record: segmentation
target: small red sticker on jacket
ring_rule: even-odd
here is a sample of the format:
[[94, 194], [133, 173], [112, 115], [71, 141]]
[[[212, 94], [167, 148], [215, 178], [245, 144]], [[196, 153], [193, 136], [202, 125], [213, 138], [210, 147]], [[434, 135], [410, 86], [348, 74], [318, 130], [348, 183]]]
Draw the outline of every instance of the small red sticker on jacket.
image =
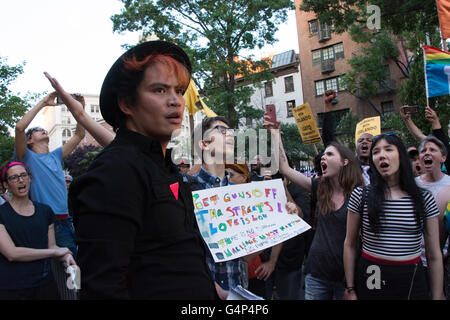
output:
[[171, 183], [170, 188], [176, 200], [178, 200], [179, 183], [177, 182], [172, 184]]

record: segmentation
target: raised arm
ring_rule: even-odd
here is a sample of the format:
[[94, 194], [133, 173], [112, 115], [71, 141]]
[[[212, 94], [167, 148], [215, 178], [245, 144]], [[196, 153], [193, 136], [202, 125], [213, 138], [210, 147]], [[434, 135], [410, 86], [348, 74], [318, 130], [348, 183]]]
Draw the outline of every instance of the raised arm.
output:
[[281, 135], [279, 130], [280, 124], [280, 120], [275, 123], [269, 121], [270, 118], [265, 114], [265, 120], [264, 127], [272, 133], [272, 139], [278, 139], [279, 143], [279, 170], [282, 175], [286, 177], [294, 183], [298, 185], [307, 192], [311, 193], [312, 189], [311, 188], [311, 180], [301, 173], [291, 168], [289, 165], [282, 142]]
[[77, 123], [77, 125], [74, 134], [62, 147], [62, 159], [64, 159], [74, 151], [74, 150], [80, 142], [81, 142], [85, 135], [85, 130], [81, 124]]
[[449, 174], [450, 166], [450, 150], [449, 141], [447, 137], [442, 128], [439, 118], [437, 114], [433, 109], [428, 106], [427, 106], [425, 110], [425, 116], [427, 120], [431, 123], [432, 127], [432, 134], [437, 138], [443, 143], [447, 150], [447, 156], [445, 161], [445, 165], [447, 169], [447, 174]]
[[409, 113], [405, 113], [404, 110], [407, 106], [405, 105], [400, 108], [400, 114], [405, 124], [410, 132], [418, 142], [422, 140], [426, 137], [422, 132], [415, 124], [411, 118], [411, 116]]
[[324, 115], [322, 129], [322, 137], [323, 143], [325, 147], [332, 141], [336, 141], [335, 134], [335, 123], [334, 116], [332, 112], [332, 106], [333, 106], [332, 102], [336, 97], [336, 92], [333, 90], [327, 90], [324, 94]]
[[110, 132], [93, 119], [85, 112], [84, 107], [81, 102], [76, 100], [68, 93], [64, 90], [60, 84], [56, 79], [51, 77], [47, 72], [44, 72], [45, 76], [47, 77], [51, 84], [63, 101], [78, 123], [80, 123], [92, 136], [101, 146], [105, 147], [114, 139], [115, 135]]
[[56, 92], [51, 92], [53, 93], [48, 94], [42, 99], [31, 109], [16, 123], [15, 132], [15, 148], [17, 159], [22, 162], [26, 154], [27, 146], [27, 140], [26, 136], [25, 131], [35, 117], [43, 107], [48, 106], [57, 106], [55, 101], [57, 94]]

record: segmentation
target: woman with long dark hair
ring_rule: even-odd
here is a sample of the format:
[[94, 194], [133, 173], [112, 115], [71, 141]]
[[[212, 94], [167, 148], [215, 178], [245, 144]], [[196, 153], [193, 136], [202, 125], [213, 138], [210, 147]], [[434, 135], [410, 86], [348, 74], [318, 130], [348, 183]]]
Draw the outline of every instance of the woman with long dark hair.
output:
[[[428, 299], [424, 270], [420, 258], [422, 233], [424, 233], [428, 263], [430, 267], [432, 299], [443, 299], [443, 279], [442, 256], [439, 245], [438, 212], [434, 198], [429, 192], [421, 189], [415, 183], [411, 166], [406, 149], [400, 138], [394, 135], [381, 135], [372, 143], [370, 163], [375, 172], [373, 180], [369, 186], [356, 188], [353, 192], [348, 205], [347, 232], [344, 247], [344, 262], [347, 285], [345, 299]], [[358, 253], [359, 235], [362, 234], [362, 253]]]
[[[309, 178], [290, 167], [283, 147], [280, 134], [278, 132], [279, 144], [279, 167], [280, 173], [317, 199], [316, 222], [316, 229], [305, 265], [305, 300], [322, 300], [341, 299], [345, 288], [344, 283], [343, 246], [346, 233], [347, 207], [350, 195], [355, 187], [363, 185], [363, 179], [354, 154], [347, 148], [335, 142], [329, 143], [324, 152], [320, 162], [323, 175], [319, 178]], [[279, 129], [280, 121], [272, 122], [266, 115], [265, 128], [270, 129]]]

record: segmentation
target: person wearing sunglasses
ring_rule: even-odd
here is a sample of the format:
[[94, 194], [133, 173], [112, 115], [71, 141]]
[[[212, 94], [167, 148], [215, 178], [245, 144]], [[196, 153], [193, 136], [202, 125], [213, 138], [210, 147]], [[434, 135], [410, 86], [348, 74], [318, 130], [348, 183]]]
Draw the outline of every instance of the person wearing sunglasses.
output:
[[12, 199], [0, 207], [0, 299], [28, 300], [33, 299], [59, 299], [58, 289], [52, 273], [50, 261], [51, 258], [57, 259], [73, 267], [77, 267], [69, 249], [58, 247], [55, 241], [54, 223], [56, 219], [52, 209], [47, 205], [30, 200], [28, 193], [30, 187], [31, 173], [23, 162], [8, 162], [1, 169], [1, 180], [3, 185], [12, 195]]
[[48, 133], [45, 129], [38, 127], [31, 128], [26, 130], [39, 111], [46, 107], [54, 107], [58, 105], [56, 92], [52, 92], [39, 101], [37, 105], [28, 111], [17, 123], [15, 129], [15, 152], [17, 160], [25, 163], [33, 173], [36, 179], [31, 182], [30, 189], [30, 197], [34, 200], [49, 205], [52, 209], [57, 219], [55, 222], [55, 235], [57, 244], [62, 247], [69, 247], [76, 258], [77, 252], [77, 247], [74, 241], [74, 230], [71, 219], [69, 215], [67, 190], [64, 176], [63, 165], [63, 161], [77, 146], [85, 136], [85, 129], [78, 123], [72, 137], [62, 146], [50, 151], [49, 146], [49, 137]]

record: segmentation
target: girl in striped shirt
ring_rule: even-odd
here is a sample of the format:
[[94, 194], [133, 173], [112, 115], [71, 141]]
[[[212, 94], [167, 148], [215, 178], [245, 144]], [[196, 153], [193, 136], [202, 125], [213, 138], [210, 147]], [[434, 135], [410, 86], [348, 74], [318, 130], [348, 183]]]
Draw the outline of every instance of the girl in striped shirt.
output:
[[[344, 264], [347, 286], [344, 299], [428, 299], [424, 270], [420, 259], [421, 247], [421, 235], [424, 234], [428, 262], [430, 269], [432, 299], [443, 299], [443, 276], [442, 255], [439, 244], [438, 212], [434, 198], [429, 192], [421, 189], [415, 183], [406, 149], [400, 138], [394, 135], [382, 135], [372, 143], [370, 163], [375, 170], [374, 178], [370, 185], [356, 188], [351, 195], [348, 206], [347, 231], [344, 247]], [[358, 236], [362, 235], [362, 249], [361, 254], [358, 250]]]

